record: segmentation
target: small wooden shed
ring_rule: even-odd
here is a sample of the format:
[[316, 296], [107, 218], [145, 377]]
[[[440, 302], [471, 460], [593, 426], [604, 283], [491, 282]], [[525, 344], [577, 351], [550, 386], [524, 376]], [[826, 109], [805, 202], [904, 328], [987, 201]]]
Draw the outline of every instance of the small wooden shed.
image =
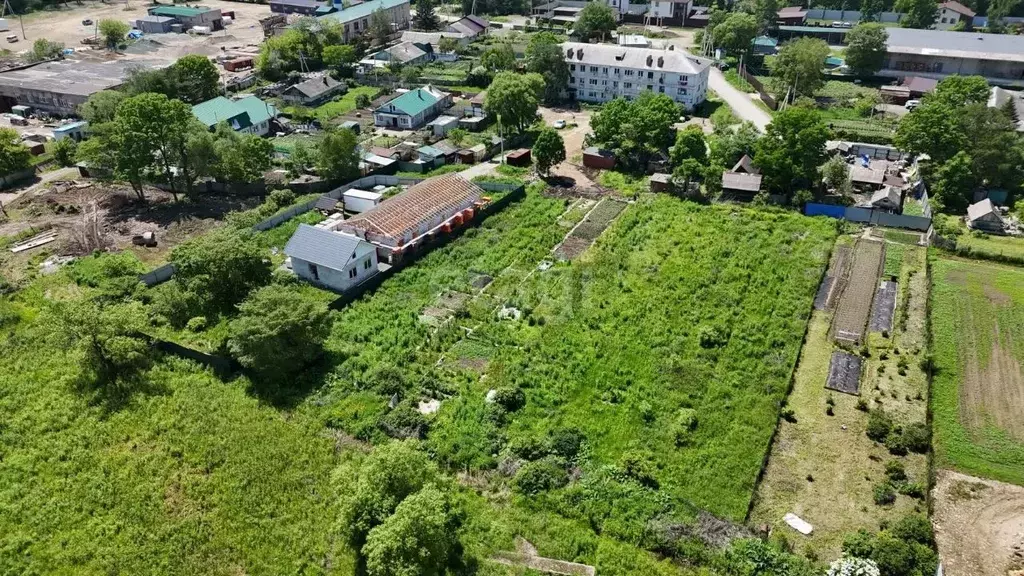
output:
[[614, 154], [607, 150], [599, 149], [596, 147], [588, 147], [583, 152], [583, 164], [587, 167], [602, 169], [610, 169], [614, 168], [616, 161]]

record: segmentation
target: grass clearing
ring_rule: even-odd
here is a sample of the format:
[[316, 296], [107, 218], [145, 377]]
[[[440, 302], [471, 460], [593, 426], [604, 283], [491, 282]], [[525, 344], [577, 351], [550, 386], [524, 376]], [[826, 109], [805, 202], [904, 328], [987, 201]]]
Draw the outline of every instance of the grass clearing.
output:
[[634, 196], [649, 191], [649, 176], [643, 176], [638, 177], [613, 170], [603, 170], [600, 175], [598, 181], [601, 185], [611, 189], [623, 196]]
[[932, 323], [935, 365], [932, 404], [936, 461], [938, 465], [971, 474], [1024, 485], [1024, 428], [1019, 417], [1024, 409], [1024, 377], [1019, 364], [1024, 357], [1024, 270], [1008, 266], [941, 257], [932, 260]]
[[356, 100], [358, 96], [364, 95], [372, 101], [380, 94], [380, 89], [372, 86], [360, 86], [349, 89], [343, 96], [339, 98], [316, 107], [313, 112], [316, 118], [322, 122], [328, 122], [333, 119], [346, 114], [356, 109]]
[[[861, 397], [873, 408], [883, 407], [899, 423], [924, 422], [926, 413], [927, 377], [917, 364], [924, 357], [927, 280], [924, 248], [901, 248], [898, 271], [900, 290], [911, 297], [897, 304], [896, 316], [905, 315], [906, 320], [895, 327], [889, 339], [878, 333], [869, 334], [870, 358], [864, 358], [859, 397], [824, 389], [833, 347], [827, 335], [833, 314], [826, 310], [814, 311], [786, 406], [793, 410], [793, 421], [781, 421], [765, 474], [760, 484], [750, 518], [752, 524], [767, 523], [798, 541], [802, 552], [812, 551], [824, 560], [838, 557], [844, 535], [862, 528], [874, 530], [882, 520], [896, 520], [909, 511], [924, 508], [924, 502], [900, 494], [892, 506], [877, 506], [873, 500], [873, 487], [885, 478], [885, 462], [901, 460], [911, 481], [927, 486], [927, 457], [916, 453], [901, 457], [891, 455], [885, 447], [865, 436], [869, 415], [856, 407]], [[793, 512], [815, 526], [811, 537], [800, 536], [781, 521], [784, 513]], [[900, 374], [901, 357], [906, 359], [905, 374]], [[831, 399], [833, 416], [827, 413]]]

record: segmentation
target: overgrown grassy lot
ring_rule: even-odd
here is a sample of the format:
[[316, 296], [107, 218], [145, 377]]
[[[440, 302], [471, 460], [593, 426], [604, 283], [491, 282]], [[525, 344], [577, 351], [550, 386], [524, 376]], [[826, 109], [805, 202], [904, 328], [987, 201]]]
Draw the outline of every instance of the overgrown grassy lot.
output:
[[[437, 454], [455, 468], [493, 466], [489, 444], [494, 436], [508, 436], [510, 444], [541, 441], [550, 431], [569, 428], [584, 432], [593, 465], [617, 464], [628, 454], [651, 461], [653, 480], [676, 505], [689, 501], [725, 517], [742, 521], [799, 349], [812, 298], [834, 234], [832, 223], [781, 213], [765, 213], [728, 207], [708, 208], [660, 196], [629, 208], [582, 259], [530, 275], [508, 300], [525, 315], [518, 321], [499, 321], [480, 313], [471, 335], [449, 353], [458, 356], [467, 341], [475, 344], [467, 355], [486, 363], [483, 380], [467, 383], [458, 402], [442, 407], [436, 432], [430, 434]], [[525, 390], [526, 403], [503, 430], [491, 430], [479, 418], [488, 388], [516, 387]], [[561, 495], [561, 513], [578, 516]]]
[[1024, 359], [1024, 270], [1009, 266], [947, 258], [935, 258], [932, 262], [932, 325], [935, 366], [932, 401], [936, 464], [971, 474], [1024, 485], [1024, 428], [1020, 415], [1024, 407], [1021, 390], [1024, 385], [1020, 362]]
[[[767, 524], [798, 539], [800, 551], [830, 560], [839, 556], [844, 535], [862, 529], [874, 530], [882, 521], [893, 522], [912, 510], [924, 510], [923, 496], [928, 482], [927, 456], [911, 452], [901, 456], [890, 453], [886, 446], [867, 437], [870, 410], [882, 409], [900, 425], [925, 422], [927, 379], [919, 364], [925, 356], [927, 284], [924, 249], [889, 243], [886, 247], [886, 275], [891, 267], [900, 285], [892, 334], [870, 333], [867, 358], [863, 358], [859, 397], [825, 389], [834, 346], [828, 336], [833, 313], [827, 310], [814, 311], [786, 407], [794, 412], [791, 419], [782, 421], [750, 516], [753, 524]], [[908, 484], [921, 488], [916, 497], [898, 494], [892, 504], [878, 505], [874, 503], [874, 488], [886, 480], [885, 468], [888, 462], [899, 462], [905, 471]], [[815, 526], [810, 538], [800, 536], [781, 521], [785, 513], [792, 511]], [[852, 242], [846, 236], [839, 242]]]

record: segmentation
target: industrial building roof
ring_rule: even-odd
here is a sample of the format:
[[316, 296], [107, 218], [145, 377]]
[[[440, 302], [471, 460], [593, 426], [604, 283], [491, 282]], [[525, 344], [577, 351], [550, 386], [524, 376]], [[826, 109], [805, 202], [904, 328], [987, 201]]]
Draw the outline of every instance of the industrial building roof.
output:
[[710, 66], [710, 60], [698, 58], [680, 49], [654, 49], [611, 45], [565, 42], [560, 45], [567, 62], [592, 65], [609, 66], [617, 66], [636, 69], [659, 70], [681, 74], [699, 74]]
[[844, 35], [851, 29], [843, 28], [838, 28], [815, 26], [813, 26], [779, 25], [778, 27], [779, 31], [809, 33], [832, 33]]
[[350, 22], [369, 17], [374, 12], [379, 9], [386, 10], [400, 6], [404, 4], [409, 4], [410, 0], [372, 0], [320, 17], [336, 19], [341, 22]]
[[410, 116], [414, 116], [424, 111], [441, 99], [428, 86], [415, 89], [405, 93], [386, 103], [385, 106], [392, 105], [401, 112]]
[[443, 219], [453, 216], [468, 202], [475, 202], [483, 196], [483, 190], [475, 184], [456, 174], [449, 174], [422, 181], [367, 211], [344, 222], [344, 226], [398, 240], [409, 234], [415, 234], [421, 225], [433, 221], [439, 216]]
[[67, 95], [88, 96], [101, 90], [110, 89], [121, 85], [128, 71], [139, 67], [152, 69], [167, 67], [167, 62], [162, 61], [120, 60], [98, 63], [69, 60], [57, 60], [0, 71], [0, 95], [10, 96], [17, 99], [17, 90], [32, 90]]
[[284, 251], [287, 256], [336, 270], [343, 270], [350, 261], [375, 250], [372, 245], [354, 236], [304, 224], [300, 224], [298, 228], [286, 245]]
[[923, 30], [893, 27], [887, 29], [888, 34], [887, 53], [911, 54], [984, 60], [998, 60], [1024, 62], [1024, 36], [935, 30]]
[[172, 17], [168, 16], [152, 15], [148, 15], [138, 19], [139, 21], [164, 24], [162, 23], [172, 22], [176, 20]]
[[317, 0], [270, 0], [271, 5], [275, 4], [285, 6], [290, 6], [302, 8], [316, 8], [324, 5], [323, 1]]
[[199, 6], [194, 7], [172, 6], [159, 6], [148, 9], [151, 15], [158, 15], [175, 17], [180, 16], [190, 17], [199, 15], [214, 10], [210, 8]]

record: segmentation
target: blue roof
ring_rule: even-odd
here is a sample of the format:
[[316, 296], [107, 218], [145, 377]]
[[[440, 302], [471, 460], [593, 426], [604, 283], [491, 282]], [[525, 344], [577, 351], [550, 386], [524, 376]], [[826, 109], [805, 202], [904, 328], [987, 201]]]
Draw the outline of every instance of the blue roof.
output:
[[62, 125], [56, 128], [54, 128], [54, 132], [65, 132], [80, 129], [86, 127], [88, 124], [88, 122], [83, 120]]
[[409, 4], [410, 0], [372, 0], [367, 2], [346, 8], [330, 14], [319, 16], [321, 18], [330, 18], [335, 19], [341, 22], [349, 22], [369, 17], [374, 12], [379, 9], [387, 10], [405, 4]]
[[434, 147], [426, 145], [416, 149], [419, 153], [436, 158], [445, 155], [444, 152]]

